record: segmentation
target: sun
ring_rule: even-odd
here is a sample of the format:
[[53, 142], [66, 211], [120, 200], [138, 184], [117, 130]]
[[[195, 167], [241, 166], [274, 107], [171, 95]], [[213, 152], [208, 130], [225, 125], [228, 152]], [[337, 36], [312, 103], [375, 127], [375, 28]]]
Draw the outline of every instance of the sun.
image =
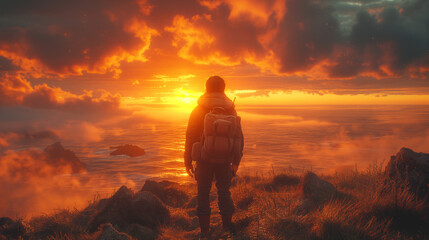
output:
[[198, 99], [201, 95], [203, 93], [197, 92], [192, 92], [181, 87], [179, 88], [174, 89], [174, 95], [171, 97], [166, 97], [165, 101], [171, 104], [177, 105], [177, 107], [188, 110], [194, 108], [197, 104]]

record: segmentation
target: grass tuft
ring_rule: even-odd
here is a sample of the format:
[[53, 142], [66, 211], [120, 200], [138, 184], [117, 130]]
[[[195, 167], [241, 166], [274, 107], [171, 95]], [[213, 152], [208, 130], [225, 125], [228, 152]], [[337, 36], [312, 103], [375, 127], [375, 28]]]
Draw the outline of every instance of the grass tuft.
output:
[[[393, 188], [386, 191], [383, 171], [380, 164], [374, 164], [367, 169], [362, 171], [355, 169], [327, 175], [319, 175], [320, 178], [332, 184], [337, 189], [334, 197], [299, 216], [294, 209], [302, 199], [303, 192], [302, 183], [298, 174], [290, 171], [286, 173], [261, 175], [235, 177], [230, 191], [237, 207], [233, 219], [235, 226], [235, 234], [230, 234], [223, 231], [217, 201], [211, 201], [211, 207], [212, 211], [211, 226], [212, 239], [352, 239], [429, 239], [429, 209], [428, 204], [421, 200], [417, 200], [414, 195], [407, 190]], [[97, 233], [89, 234], [85, 231], [89, 221], [96, 211], [103, 207], [105, 199], [95, 199], [83, 210], [61, 210], [52, 214], [35, 217], [26, 223], [29, 228], [28, 235], [30, 239], [94, 239]], [[169, 207], [172, 222], [162, 227], [156, 239], [198, 239], [199, 233], [199, 225], [195, 210], [195, 199], [190, 199], [188, 206]], [[191, 197], [196, 195], [196, 188], [195, 184], [177, 186]], [[212, 187], [211, 195], [216, 197], [216, 188]]]

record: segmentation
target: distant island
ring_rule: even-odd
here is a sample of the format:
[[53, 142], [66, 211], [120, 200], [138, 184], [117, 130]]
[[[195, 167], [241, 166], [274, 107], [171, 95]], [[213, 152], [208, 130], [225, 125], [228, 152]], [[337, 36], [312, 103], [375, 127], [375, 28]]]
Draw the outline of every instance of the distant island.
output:
[[109, 154], [113, 156], [120, 155], [126, 155], [130, 157], [134, 157], [141, 156], [145, 154], [145, 150], [135, 145], [128, 144], [124, 144], [126, 145], [114, 146], [110, 147], [110, 149], [117, 149]]

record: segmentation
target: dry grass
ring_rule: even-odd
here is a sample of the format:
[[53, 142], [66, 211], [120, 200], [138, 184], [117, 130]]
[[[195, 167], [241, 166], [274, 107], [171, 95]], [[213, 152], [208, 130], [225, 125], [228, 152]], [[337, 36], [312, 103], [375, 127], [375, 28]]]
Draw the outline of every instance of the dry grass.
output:
[[[211, 203], [212, 212], [211, 227], [212, 239], [429, 239], [429, 207], [425, 202], [417, 200], [414, 195], [405, 190], [392, 190], [381, 193], [383, 178], [381, 164], [375, 164], [363, 171], [351, 170], [328, 175], [320, 175], [321, 178], [332, 183], [338, 189], [338, 194], [332, 200], [317, 208], [305, 215], [296, 215], [293, 210], [301, 196], [301, 174], [290, 171], [279, 173], [270, 173], [265, 175], [244, 176], [235, 178], [231, 190], [236, 207], [236, 212], [233, 219], [235, 225], [236, 233], [232, 235], [221, 231], [221, 221], [218, 212], [217, 200]], [[98, 198], [83, 211], [71, 210], [63, 210], [50, 215], [45, 215], [31, 219], [28, 223], [30, 230], [29, 236], [35, 239], [95, 239], [94, 234], [90, 235], [85, 232], [86, 227], [91, 216], [97, 208]], [[171, 223], [167, 226], [163, 226], [157, 239], [198, 239], [199, 230], [198, 219], [193, 208], [188, 209], [184, 206], [180, 208], [169, 207], [171, 214]], [[181, 190], [188, 192], [191, 197], [196, 195], [196, 185], [191, 185], [181, 186]], [[212, 194], [216, 194], [216, 190], [213, 185]]]
[[[363, 171], [351, 170], [328, 175], [320, 175], [321, 178], [332, 183], [338, 189], [338, 194], [329, 202], [303, 216], [293, 214], [293, 210], [301, 195], [300, 180], [294, 172], [262, 175], [245, 176], [235, 179], [231, 190], [236, 207], [234, 218], [237, 232], [228, 239], [429, 239], [429, 209], [425, 202], [416, 200], [413, 194], [404, 189], [381, 194], [383, 179], [382, 163], [376, 163]], [[198, 232], [198, 228], [189, 231], [169, 226], [163, 229], [162, 239], [174, 239], [174, 236], [183, 236], [187, 238], [195, 238]], [[213, 227], [212, 239], [226, 239], [221, 233], [219, 219], [215, 217], [218, 211], [216, 206], [212, 204]]]

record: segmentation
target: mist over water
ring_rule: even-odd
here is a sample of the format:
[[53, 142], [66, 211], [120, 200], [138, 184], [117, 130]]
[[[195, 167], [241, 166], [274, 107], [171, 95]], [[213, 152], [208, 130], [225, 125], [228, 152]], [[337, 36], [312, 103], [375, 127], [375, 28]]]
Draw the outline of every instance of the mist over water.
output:
[[[294, 107], [248, 107], [239, 109], [245, 136], [245, 149], [240, 171], [244, 173], [262, 172], [274, 169], [280, 171], [287, 168], [309, 169], [323, 171], [333, 171], [348, 168], [364, 169], [375, 162], [387, 161], [402, 147], [409, 147], [416, 151], [429, 152], [429, 109], [425, 106], [298, 106]], [[185, 173], [183, 162], [186, 123], [151, 123], [137, 129], [122, 129], [120, 133], [116, 131], [107, 132], [103, 141], [84, 147], [77, 146], [69, 146], [87, 165], [88, 174], [94, 174], [108, 184], [107, 189], [117, 187], [123, 183], [123, 179], [111, 177], [119, 174], [140, 188], [146, 178], [167, 179], [181, 181], [192, 181]], [[143, 147], [147, 153], [143, 156], [132, 158], [125, 156], [109, 156], [109, 147], [127, 143], [134, 144]], [[95, 192], [103, 189], [94, 189]]]
[[[386, 162], [402, 147], [408, 147], [418, 152], [429, 152], [429, 106], [303, 106], [269, 107], [256, 106], [254, 107], [237, 107], [241, 117], [245, 139], [244, 155], [238, 174], [264, 173], [270, 171], [280, 172], [286, 169], [308, 170], [330, 172], [351, 169], [365, 170], [373, 162]], [[97, 194], [104, 198], [124, 184], [137, 190], [141, 188], [145, 180], [149, 178], [160, 180], [165, 179], [182, 182], [190, 182], [195, 181], [186, 175], [183, 162], [183, 155], [185, 139], [186, 121], [169, 122], [148, 121], [141, 124], [111, 128], [104, 128], [100, 141], [83, 143], [76, 141], [63, 143], [65, 148], [74, 151], [78, 158], [86, 164], [86, 173], [62, 174], [50, 177], [41, 176], [30, 182], [26, 180], [12, 181], [19, 187], [25, 186], [29, 189], [36, 189], [34, 193], [26, 193], [26, 199], [21, 198], [22, 193], [18, 192], [13, 198], [4, 200], [6, 204], [13, 204], [0, 211], [5, 214], [47, 211], [50, 205], [45, 203], [36, 208], [33, 201], [44, 203], [45, 193], [48, 189], [53, 203], [61, 204], [64, 197], [68, 200], [66, 207], [82, 207]], [[140, 157], [110, 156], [110, 147], [128, 143], [145, 148], [146, 154]], [[10, 146], [13, 150], [18, 151], [30, 148], [45, 148], [49, 142], [43, 141], [29, 144]], [[28, 207], [22, 211], [24, 205]]]

